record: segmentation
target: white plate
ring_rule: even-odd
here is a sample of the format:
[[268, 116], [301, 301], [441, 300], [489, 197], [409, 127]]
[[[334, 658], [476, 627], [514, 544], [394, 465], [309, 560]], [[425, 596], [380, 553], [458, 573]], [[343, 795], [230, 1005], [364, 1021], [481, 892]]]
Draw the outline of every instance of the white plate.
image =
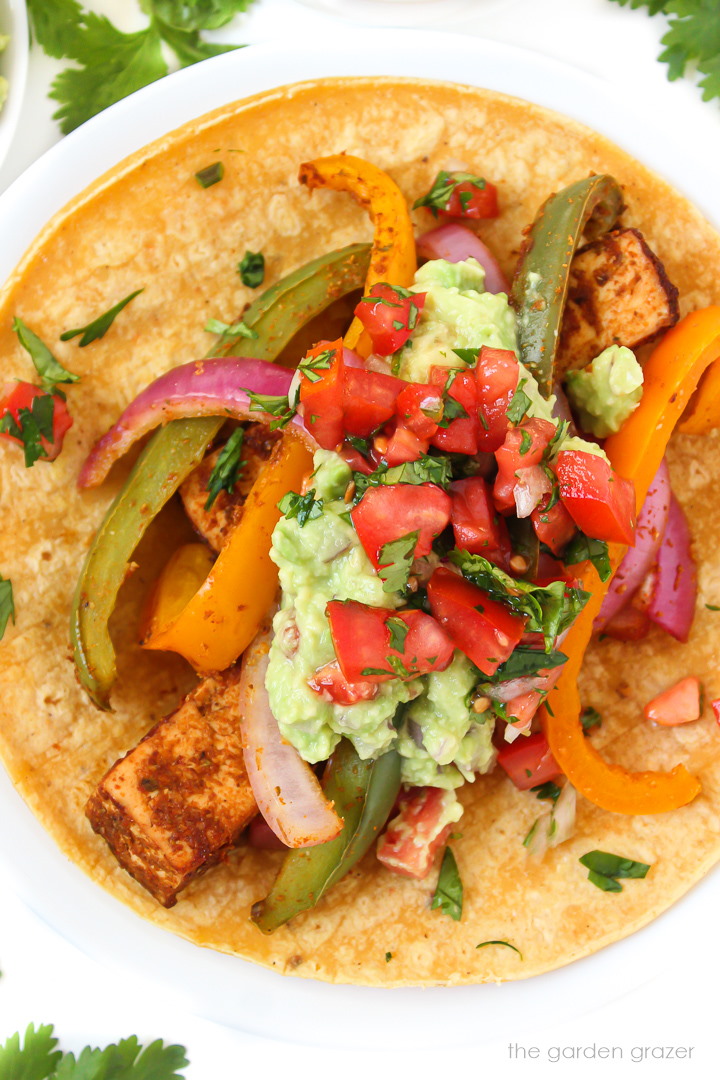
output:
[[10, 35], [10, 40], [6, 49], [0, 56], [0, 74], [8, 80], [8, 97], [0, 112], [0, 166], [4, 162], [16, 131], [25, 92], [29, 52], [29, 38], [28, 21], [25, 0], [3, 0], [0, 4], [0, 33]]
[[[26, 903], [61, 934], [109, 967], [122, 967], [147, 984], [158, 983], [164, 998], [200, 1015], [271, 1038], [349, 1048], [447, 1046], [512, 1038], [522, 1016], [541, 1026], [589, 1012], [650, 980], [666, 968], [673, 951], [701, 946], [701, 928], [715, 918], [717, 875], [713, 875], [681, 902], [645, 930], [591, 958], [528, 982], [437, 990], [370, 990], [285, 978], [245, 962], [195, 947], [142, 920], [101, 890], [61, 854], [24, 805], [4, 772], [0, 772], [0, 862]], [[44, 222], [79, 190], [126, 155], [173, 128], [222, 104], [281, 84], [319, 76], [376, 75], [422, 76], [484, 86], [523, 97], [574, 116], [609, 136], [677, 185], [713, 220], [720, 221], [720, 174], [716, 166], [696, 160], [693, 145], [678, 134], [672, 147], [652, 116], [638, 115], [603, 82], [535, 54], [482, 40], [412, 31], [354, 32], [349, 45], [346, 37], [301, 51], [292, 44], [253, 46], [182, 71], [117, 104], [64, 139], [35, 164], [0, 198], [0, 280], [8, 275]]]

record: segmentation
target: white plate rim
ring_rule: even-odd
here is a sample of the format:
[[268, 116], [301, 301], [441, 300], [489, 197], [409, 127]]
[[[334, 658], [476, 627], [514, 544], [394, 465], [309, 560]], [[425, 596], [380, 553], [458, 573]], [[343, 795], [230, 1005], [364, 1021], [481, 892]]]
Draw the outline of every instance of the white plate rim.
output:
[[[666, 964], [668, 935], [688, 948], [688, 927], [701, 928], [704, 911], [712, 910], [713, 874], [666, 914], [630, 938], [566, 968], [527, 981], [443, 990], [380, 990], [289, 979], [246, 962], [200, 949], [142, 920], [92, 882], [62, 854], [23, 803], [4, 770], [0, 772], [0, 811], [7, 826], [0, 834], [0, 864], [23, 901], [61, 935], [110, 968], [119, 967], [162, 988], [163, 993], [191, 1012], [259, 1036], [313, 1044], [376, 1049], [478, 1043], [513, 1034], [517, 1015], [531, 1016], [538, 1026], [559, 1016], [566, 1018], [605, 1004], [653, 978]], [[609, 137], [680, 188], [711, 220], [720, 221], [718, 171], [699, 160], [689, 137], [678, 134], [672, 155], [654, 117], [632, 109], [617, 88], [580, 70], [529, 51], [481, 39], [417, 31], [383, 31], [382, 35], [358, 29], [351, 35], [300, 53], [292, 43], [255, 45], [174, 74], [127, 98], [69, 135], [34, 163], [0, 198], [0, 281], [8, 276], [46, 220], [89, 183], [126, 156], [185, 122], [228, 102], [286, 84], [325, 76], [382, 75], [435, 78], [488, 87], [564, 112]], [[617, 986], [617, 951], [622, 950], [623, 988]], [[78, 159], [84, 164], [79, 182]]]
[[0, 31], [10, 35], [10, 41], [5, 51], [0, 58], [0, 71], [8, 81], [8, 96], [0, 114], [0, 167], [5, 162], [14, 140], [24, 100], [29, 62], [29, 31], [27, 10], [25, 0], [6, 0], [5, 4], [9, 18], [9, 26], [0, 25]]

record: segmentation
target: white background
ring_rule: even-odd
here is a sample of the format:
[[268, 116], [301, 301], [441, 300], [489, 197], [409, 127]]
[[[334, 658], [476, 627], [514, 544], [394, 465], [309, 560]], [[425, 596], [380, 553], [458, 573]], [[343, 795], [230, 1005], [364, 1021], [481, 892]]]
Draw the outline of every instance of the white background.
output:
[[[617, 963], [616, 987], [606, 1005], [588, 1012], [580, 998], [570, 1014], [564, 1002], [553, 1021], [539, 1028], [531, 1010], [514, 1016], [514, 1041], [524, 1048], [538, 1047], [535, 1058], [510, 1058], [507, 1038], [498, 1043], [484, 1026], [482, 1012], [468, 1016], [468, 1045], [428, 1051], [413, 1049], [399, 1029], [397, 1051], [367, 1051], [368, 1033], [358, 1029], [356, 1044], [342, 1052], [254, 1038], [242, 1033], [242, 1004], [238, 1002], [238, 1031], [185, 1014], [164, 1003], [157, 991], [79, 952], [43, 924], [0, 882], [0, 1041], [30, 1022], [54, 1023], [64, 1049], [80, 1050], [85, 1044], [101, 1045], [134, 1033], [144, 1042], [159, 1037], [188, 1047], [187, 1080], [233, 1080], [261, 1072], [263, 1076], [312, 1076], [339, 1073], [345, 1078], [365, 1076], [491, 1076], [496, 1077], [595, 1076], [611, 1068], [613, 1076], [665, 1077], [718, 1075], [717, 969], [720, 958], [720, 930], [715, 920], [694, 918], [701, 907], [695, 893], [680, 909], [687, 921], [687, 936], [673, 934], [673, 952], [663, 952], [663, 934], [650, 930], [660, 954], [647, 982], [640, 972], [625, 970], [626, 956], [621, 947], [607, 954]], [[690, 79], [670, 85], [656, 59], [665, 25], [662, 17], [621, 8], [607, 0], [478, 0], [463, 3], [459, 14], [430, 23], [435, 5], [351, 0], [354, 17], [382, 22], [387, 8], [401, 21], [410, 9], [418, 13], [418, 24], [523, 46], [564, 61], [607, 80], [649, 115], [661, 116], [671, 146], [673, 132], [681, 129], [716, 166], [720, 160], [720, 104], [703, 102]], [[352, 32], [352, 25], [290, 0], [257, 0], [252, 10], [217, 36], [229, 41], [262, 42], [282, 37], [294, 41], [299, 51], [331, 30]], [[15, 143], [0, 176], [0, 190], [59, 138], [46, 95], [52, 77], [63, 66], [34, 51], [31, 58], [26, 99]], [[107, 0], [90, 4], [128, 31], [142, 25], [134, 2]], [[633, 1061], [633, 1048], [694, 1047], [690, 1059]], [[588, 1059], [592, 1046], [616, 1047], [614, 1061]], [[552, 1062], [556, 1050], [582, 1057]], [[282, 1038], [283, 1016], [276, 1017], [278, 1039]], [[707, 887], [720, 891], [717, 874]]]

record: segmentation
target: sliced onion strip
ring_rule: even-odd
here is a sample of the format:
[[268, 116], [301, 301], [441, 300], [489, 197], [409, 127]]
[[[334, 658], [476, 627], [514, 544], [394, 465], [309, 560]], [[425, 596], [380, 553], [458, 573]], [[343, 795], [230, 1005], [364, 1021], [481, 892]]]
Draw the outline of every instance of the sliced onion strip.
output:
[[485, 269], [485, 290], [490, 293], [509, 293], [509, 285], [497, 259], [489, 248], [476, 234], [466, 227], [457, 223], [449, 223], [426, 232], [417, 238], [417, 254], [427, 259], [441, 259], [455, 263], [471, 257], [476, 259]]

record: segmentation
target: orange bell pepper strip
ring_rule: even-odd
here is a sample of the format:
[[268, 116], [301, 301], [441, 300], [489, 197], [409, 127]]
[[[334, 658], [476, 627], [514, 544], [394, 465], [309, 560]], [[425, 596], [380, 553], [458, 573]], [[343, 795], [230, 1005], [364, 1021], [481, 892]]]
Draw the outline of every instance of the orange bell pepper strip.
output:
[[[149, 637], [142, 643], [144, 648], [179, 652], [201, 673], [224, 670], [237, 659], [253, 639], [262, 620], [275, 600], [278, 584], [277, 570], [269, 555], [272, 532], [280, 516], [277, 504], [288, 491], [300, 489], [303, 478], [312, 468], [312, 454], [299, 440], [286, 434], [260, 473], [246, 500], [242, 516], [205, 580], [178, 613], [165, 626], [152, 623]], [[175, 583], [169, 575], [164, 588], [172, 592]]]
[[[406, 199], [394, 181], [382, 170], [358, 157], [341, 154], [321, 158], [302, 164], [299, 171], [299, 181], [311, 190], [319, 187], [350, 192], [364, 209], [368, 210], [374, 225], [374, 235], [365, 289], [366, 296], [374, 284], [384, 282], [405, 288], [412, 284], [417, 264], [412, 223]], [[345, 337], [345, 345], [366, 357], [372, 350], [370, 339], [361, 322], [355, 317]]]
[[140, 635], [142, 639], [148, 639], [175, 620], [206, 579], [215, 561], [214, 553], [203, 542], [184, 544], [175, 551], [166, 564], [149, 597], [141, 620]]
[[[602, 584], [591, 566], [585, 563], [580, 572], [581, 582], [593, 595], [571, 628], [562, 646], [569, 658], [542, 714], [549, 745], [560, 767], [577, 790], [602, 809], [631, 815], [670, 811], [691, 802], [701, 790], [700, 782], [679, 764], [669, 772], [628, 772], [623, 767], [605, 762], [583, 732], [580, 720], [580, 703], [577, 681], [586, 647], [610, 581]], [[644, 370], [644, 392], [639, 406], [617, 434], [609, 438], [603, 446], [617, 473], [634, 482], [638, 506], [642, 505], [651, 482], [664, 455], [670, 437], [704, 371], [720, 357], [720, 307], [715, 306], [689, 315], [667, 334], [651, 356]], [[613, 572], [617, 569], [627, 548], [611, 543], [609, 551]]]

